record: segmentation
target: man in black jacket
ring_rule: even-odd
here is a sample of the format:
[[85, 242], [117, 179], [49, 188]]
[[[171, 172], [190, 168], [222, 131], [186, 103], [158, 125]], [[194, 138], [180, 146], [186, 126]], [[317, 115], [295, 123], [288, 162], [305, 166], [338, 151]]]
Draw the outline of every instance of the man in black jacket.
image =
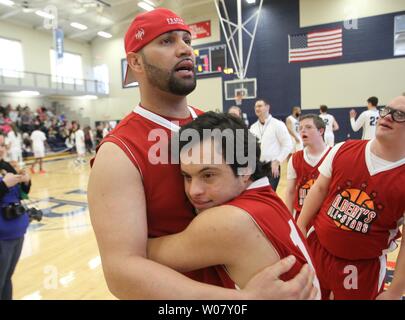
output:
[[26, 212], [17, 211], [21, 204], [21, 191], [27, 194], [30, 190], [31, 184], [29, 175], [24, 171], [17, 172], [16, 169], [3, 159], [6, 151], [4, 134], [0, 134], [0, 172], [3, 174], [0, 177], [0, 266], [0, 300], [12, 300], [12, 285], [11, 278], [21, 253], [24, 239], [24, 235], [29, 225], [29, 218]]

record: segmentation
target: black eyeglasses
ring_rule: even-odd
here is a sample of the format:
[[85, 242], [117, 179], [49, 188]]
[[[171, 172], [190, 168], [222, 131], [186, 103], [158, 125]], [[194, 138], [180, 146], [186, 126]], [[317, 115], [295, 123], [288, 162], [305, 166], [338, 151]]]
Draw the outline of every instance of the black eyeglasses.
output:
[[386, 107], [382, 107], [379, 111], [379, 115], [383, 118], [388, 115], [391, 114], [393, 120], [396, 122], [400, 123], [405, 122], [405, 112], [395, 109], [392, 108], [388, 106], [384, 106]]

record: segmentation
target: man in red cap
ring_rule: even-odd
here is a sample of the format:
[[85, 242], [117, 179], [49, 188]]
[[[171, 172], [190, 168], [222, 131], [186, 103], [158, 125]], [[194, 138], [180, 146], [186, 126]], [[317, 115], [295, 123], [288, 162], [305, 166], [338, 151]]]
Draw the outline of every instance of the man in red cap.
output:
[[[161, 160], [171, 154], [163, 147], [168, 146], [170, 134], [202, 112], [188, 106], [186, 96], [193, 91], [196, 85], [196, 78], [194, 68], [195, 58], [191, 44], [191, 31], [181, 18], [167, 9], [160, 8], [153, 11], [138, 15], [131, 24], [125, 36], [125, 46], [128, 64], [126, 84], [138, 80], [141, 100], [138, 106], [103, 140], [98, 149], [97, 156], [93, 161], [88, 190], [88, 198], [90, 214], [102, 259], [104, 272], [110, 291], [119, 298], [167, 299], [305, 299], [311, 296], [313, 275], [308, 268], [303, 268], [295, 278], [287, 282], [280, 281], [278, 277], [294, 265], [295, 259], [287, 258], [265, 269], [250, 280], [243, 290], [238, 291], [231, 288], [229, 284], [222, 282], [214, 267], [209, 267], [183, 274], [147, 259], [146, 252], [148, 236], [152, 238], [177, 233], [185, 229], [195, 216], [193, 209], [186, 197], [179, 164]], [[153, 152], [159, 142], [161, 147], [158, 152]]]

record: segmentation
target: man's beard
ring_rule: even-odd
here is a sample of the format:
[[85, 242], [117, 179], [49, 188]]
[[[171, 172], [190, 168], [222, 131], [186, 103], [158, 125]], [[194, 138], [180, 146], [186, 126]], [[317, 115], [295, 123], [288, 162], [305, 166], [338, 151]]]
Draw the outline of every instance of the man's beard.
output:
[[180, 79], [175, 76], [175, 70], [169, 71], [160, 68], [154, 65], [149, 64], [144, 54], [142, 56], [144, 63], [147, 77], [150, 83], [160, 89], [160, 90], [181, 96], [185, 96], [192, 92], [196, 87], [196, 80], [195, 73], [193, 73], [193, 77], [188, 79]]

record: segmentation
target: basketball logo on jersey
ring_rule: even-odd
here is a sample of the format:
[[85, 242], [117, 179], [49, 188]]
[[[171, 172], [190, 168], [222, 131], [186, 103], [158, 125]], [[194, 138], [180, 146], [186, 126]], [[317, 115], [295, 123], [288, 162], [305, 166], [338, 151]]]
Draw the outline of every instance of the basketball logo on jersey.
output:
[[305, 182], [305, 183], [301, 185], [298, 191], [298, 201], [300, 206], [303, 206], [304, 202], [305, 199], [310, 189], [315, 182], [315, 179], [310, 179]]
[[[330, 207], [327, 213], [334, 221], [337, 227], [347, 231], [352, 231], [359, 232], [366, 235], [369, 232], [371, 225], [377, 217], [377, 213], [375, 211], [375, 204], [374, 200], [376, 195], [374, 193], [370, 196], [363, 190], [355, 188], [347, 188], [337, 194]], [[378, 209], [382, 209], [382, 206], [378, 205]]]

